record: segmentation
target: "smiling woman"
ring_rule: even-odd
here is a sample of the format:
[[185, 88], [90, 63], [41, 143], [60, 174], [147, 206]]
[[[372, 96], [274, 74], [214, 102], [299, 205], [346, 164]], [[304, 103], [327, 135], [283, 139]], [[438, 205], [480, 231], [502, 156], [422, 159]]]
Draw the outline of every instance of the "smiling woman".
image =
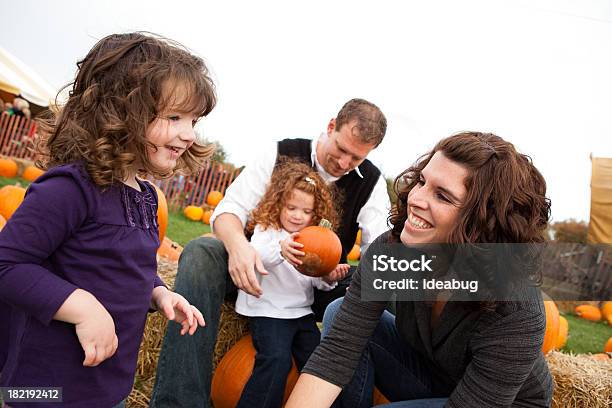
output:
[[[552, 380], [541, 350], [545, 328], [544, 308], [537, 288], [530, 288], [519, 302], [458, 302], [450, 286], [441, 285], [435, 301], [395, 301], [396, 316], [386, 312], [387, 300], [365, 302], [362, 297], [362, 269], [360, 264], [344, 299], [330, 304], [325, 312], [323, 340], [308, 361], [286, 407], [328, 407], [334, 402], [341, 407], [372, 407], [374, 385], [397, 407], [438, 407], [549, 406], [552, 393]], [[492, 134], [466, 132], [442, 140], [428, 153], [396, 179], [397, 203], [389, 217], [392, 230], [378, 237], [374, 244], [401, 243], [407, 246], [425, 243], [541, 243], [550, 211], [544, 179], [528, 157], [517, 152], [513, 145]], [[374, 256], [371, 249], [365, 257]]]
[[456, 223], [456, 219], [466, 195], [465, 181], [468, 175], [468, 170], [462, 165], [447, 158], [442, 151], [438, 151], [431, 158], [429, 162], [421, 172], [416, 184], [408, 194], [408, 199], [407, 219], [404, 225], [400, 238], [404, 244], [415, 243], [442, 243], [447, 242], [448, 236]]

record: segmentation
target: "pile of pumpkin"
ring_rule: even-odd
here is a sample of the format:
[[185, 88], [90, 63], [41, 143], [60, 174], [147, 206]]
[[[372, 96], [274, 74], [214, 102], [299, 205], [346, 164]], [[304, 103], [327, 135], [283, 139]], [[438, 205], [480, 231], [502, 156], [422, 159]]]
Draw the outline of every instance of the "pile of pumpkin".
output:
[[[560, 315], [557, 307], [554, 301], [550, 300], [544, 301], [546, 316], [546, 331], [544, 341], [542, 348], [543, 353], [546, 354], [553, 350], [559, 350], [564, 347], [567, 341], [568, 333], [568, 322], [565, 317]], [[612, 301], [607, 301], [602, 304], [601, 308], [588, 304], [579, 305], [575, 307], [575, 313], [577, 316], [590, 321], [599, 322], [602, 318], [612, 326]], [[607, 353], [612, 353], [612, 336], [603, 347], [603, 353], [593, 355], [594, 358], [602, 360], [610, 360], [612, 356]]]
[[[24, 199], [26, 189], [18, 185], [6, 185], [0, 189], [0, 231]], [[27, 181], [32, 182], [37, 178], [45, 172], [34, 166], [33, 163], [26, 161], [18, 161], [8, 158], [0, 158], [0, 176], [10, 178], [20, 177]]]
[[[575, 314], [581, 318], [594, 322], [605, 321], [608, 325], [612, 327], [612, 301], [607, 301], [602, 303], [601, 308], [599, 308], [595, 305], [587, 304], [576, 306], [575, 310]], [[612, 337], [610, 337], [604, 346], [603, 353], [593, 355], [594, 358], [606, 361], [612, 361]]]
[[210, 219], [213, 213], [214, 209], [217, 205], [223, 198], [223, 194], [218, 191], [211, 191], [207, 196], [206, 203], [206, 207], [197, 206], [191, 205], [184, 208], [183, 213], [185, 217], [193, 221], [200, 221], [208, 225], [210, 224]]

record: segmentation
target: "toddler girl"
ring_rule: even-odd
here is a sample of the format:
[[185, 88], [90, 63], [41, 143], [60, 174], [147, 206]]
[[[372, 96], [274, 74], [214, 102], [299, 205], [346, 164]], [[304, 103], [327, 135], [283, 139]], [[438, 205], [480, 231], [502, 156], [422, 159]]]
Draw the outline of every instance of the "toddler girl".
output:
[[236, 307], [238, 313], [249, 317], [249, 323], [256, 355], [253, 372], [243, 391], [238, 407], [281, 407], [287, 376], [291, 368], [293, 356], [300, 371], [320, 341], [320, 334], [311, 306], [314, 298], [313, 289], [330, 290], [336, 286], [336, 282], [344, 277], [348, 271], [349, 265], [345, 264], [339, 265], [329, 274], [321, 278], [313, 278], [302, 274], [294, 268], [300, 262], [299, 255], [305, 254], [299, 250], [302, 245], [294, 241], [302, 229], [311, 225], [317, 225], [323, 217], [337, 227], [338, 216], [334, 208], [332, 193], [314, 169], [305, 164], [287, 160], [273, 172], [270, 184], [261, 201], [251, 215], [247, 229], [254, 232], [250, 242], [258, 252], [268, 275], [259, 277], [263, 294], [258, 298], [239, 290]]

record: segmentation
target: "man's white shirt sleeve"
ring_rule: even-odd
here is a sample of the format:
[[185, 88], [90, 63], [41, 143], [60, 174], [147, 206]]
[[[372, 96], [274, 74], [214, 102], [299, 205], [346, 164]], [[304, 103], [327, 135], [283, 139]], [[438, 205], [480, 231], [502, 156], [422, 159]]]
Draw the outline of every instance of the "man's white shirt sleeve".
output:
[[387, 219], [390, 209], [390, 202], [387, 190], [386, 181], [384, 177], [381, 173], [377, 182], [367, 201], [360, 211], [357, 218], [358, 224], [362, 230], [362, 242], [361, 240], [362, 253], [369, 244], [376, 238], [383, 233], [389, 230], [387, 223]]

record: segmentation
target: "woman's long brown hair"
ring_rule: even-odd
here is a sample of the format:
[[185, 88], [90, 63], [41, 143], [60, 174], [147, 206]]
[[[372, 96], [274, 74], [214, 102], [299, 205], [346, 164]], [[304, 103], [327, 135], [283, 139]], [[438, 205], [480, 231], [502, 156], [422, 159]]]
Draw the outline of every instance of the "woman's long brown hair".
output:
[[392, 236], [397, 243], [407, 217], [407, 195], [418, 182], [422, 171], [436, 152], [441, 152], [449, 159], [465, 167], [469, 174], [465, 182], [467, 194], [460, 210], [458, 221], [449, 236], [448, 243], [452, 244], [471, 243], [537, 243], [545, 241], [544, 234], [550, 215], [550, 201], [546, 196], [546, 184], [543, 177], [533, 164], [529, 156], [518, 153], [512, 144], [491, 133], [463, 132], [439, 141], [431, 151], [423, 156], [412, 166], [400, 174], [394, 182], [394, 190], [397, 195], [397, 201], [388, 220], [392, 226]]

